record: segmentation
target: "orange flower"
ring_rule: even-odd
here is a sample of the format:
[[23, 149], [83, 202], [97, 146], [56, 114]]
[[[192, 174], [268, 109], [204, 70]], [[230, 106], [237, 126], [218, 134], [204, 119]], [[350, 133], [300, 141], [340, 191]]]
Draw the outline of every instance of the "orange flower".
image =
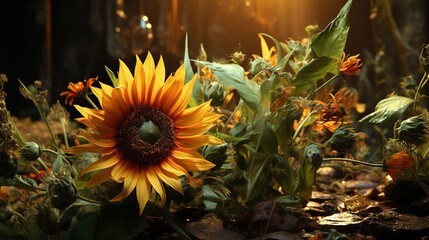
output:
[[347, 111], [348, 111], [354, 108], [358, 113], [362, 113], [365, 111], [365, 107], [366, 107], [364, 103], [359, 103], [358, 100], [358, 93], [356, 89], [354, 88], [347, 87], [343, 87], [335, 93], [335, 97], [344, 107]]
[[339, 72], [345, 75], [347, 75], [351, 76], [356, 75], [361, 71], [360, 67], [362, 66], [362, 63], [360, 63], [361, 59], [358, 58], [360, 54], [355, 55], [351, 56], [347, 56], [347, 59], [345, 54], [343, 51], [342, 57], [340, 63]]
[[331, 132], [333, 132], [339, 127], [343, 124], [347, 124], [350, 123], [349, 116], [347, 116], [346, 110], [338, 103], [335, 97], [331, 94], [330, 94], [333, 100], [327, 103], [321, 102], [322, 106], [322, 110], [319, 113], [319, 119], [315, 122], [315, 126], [314, 130], [317, 131], [322, 131], [326, 129]]
[[390, 159], [385, 162], [385, 165], [389, 174], [392, 178], [394, 181], [398, 175], [399, 174], [405, 170], [408, 169], [412, 168], [414, 166], [414, 162], [411, 156], [409, 156], [406, 150], [403, 150], [399, 152], [394, 154], [390, 157]]
[[95, 78], [89, 78], [88, 80], [84, 80], [84, 82], [81, 82], [81, 81], [75, 84], [71, 82], [69, 82], [68, 89], [70, 91], [65, 91], [60, 94], [60, 96], [62, 96], [66, 95], [66, 97], [65, 102], [71, 106], [73, 103], [75, 98], [79, 95], [83, 95], [87, 94], [88, 91], [91, 86], [98, 78], [99, 77]]

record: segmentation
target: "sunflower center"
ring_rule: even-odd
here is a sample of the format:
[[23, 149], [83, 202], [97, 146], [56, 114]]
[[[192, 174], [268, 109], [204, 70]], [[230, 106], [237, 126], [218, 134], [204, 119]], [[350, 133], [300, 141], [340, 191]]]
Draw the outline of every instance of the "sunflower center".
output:
[[174, 127], [172, 119], [164, 113], [158, 109], [145, 106], [142, 106], [137, 108], [124, 117], [118, 129], [118, 133], [116, 137], [118, 143], [117, 146], [123, 154], [123, 157], [139, 164], [143, 166], [160, 163], [169, 155], [171, 150], [174, 145]]

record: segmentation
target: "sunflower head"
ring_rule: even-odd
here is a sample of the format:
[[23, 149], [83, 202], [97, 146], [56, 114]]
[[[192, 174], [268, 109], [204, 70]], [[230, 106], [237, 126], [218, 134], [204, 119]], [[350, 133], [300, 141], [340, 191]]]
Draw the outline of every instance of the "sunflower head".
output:
[[100, 83], [102, 88], [90, 87], [100, 103], [102, 109], [94, 109], [76, 106], [77, 110], [84, 116], [76, 120], [94, 130], [83, 132], [79, 135], [90, 143], [72, 147], [66, 151], [70, 153], [93, 152], [102, 154], [100, 158], [82, 171], [80, 175], [96, 171], [98, 172], [87, 182], [88, 186], [94, 186], [111, 179], [123, 183], [123, 189], [112, 201], [121, 201], [131, 194], [135, 190], [141, 214], [145, 207], [153, 189], [161, 198], [161, 204], [165, 204], [166, 196], [165, 187], [170, 187], [183, 194], [183, 190], [179, 177], [185, 175], [190, 186], [200, 186], [201, 180], [192, 177], [188, 172], [195, 171], [202, 171], [210, 169], [216, 165], [204, 159], [205, 158], [195, 149], [202, 146], [222, 144], [221, 140], [205, 133], [214, 126], [220, 115], [212, 113], [209, 101], [195, 107], [187, 108], [189, 102], [196, 77], [185, 84], [185, 72], [183, 64], [174, 74], [169, 76], [165, 82], [165, 70], [162, 56], [156, 66], [150, 52], [143, 64], [137, 56], [134, 75], [121, 60], [118, 75], [118, 87], [113, 87]]

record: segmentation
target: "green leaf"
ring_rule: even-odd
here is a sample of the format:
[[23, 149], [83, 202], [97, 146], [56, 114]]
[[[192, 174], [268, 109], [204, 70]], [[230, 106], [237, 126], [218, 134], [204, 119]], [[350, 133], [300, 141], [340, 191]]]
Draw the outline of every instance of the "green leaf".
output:
[[118, 80], [114, 73], [106, 66], [105, 65], [105, 69], [111, 81], [112, 81], [113, 87], [117, 87], [118, 85]]
[[[195, 75], [193, 71], [191, 62], [189, 57], [188, 44], [188, 34], [186, 34], [185, 43], [184, 59], [185, 75], [185, 83], [186, 83], [191, 80], [194, 76]], [[190, 100], [189, 104], [192, 108], [192, 106], [196, 106], [204, 101], [204, 99], [201, 84], [199, 80], [198, 79], [195, 83], [193, 87], [193, 94], [191, 99]]]
[[52, 171], [55, 173], [60, 173], [61, 169], [64, 167], [64, 163], [62, 157], [62, 156], [58, 151], [57, 157], [52, 166]]
[[282, 57], [281, 52], [282, 48], [279, 42], [275, 38], [270, 35], [264, 33], [260, 33], [261, 35], [269, 38], [275, 43], [277, 56], [277, 63], [279, 63], [281, 61]]
[[313, 59], [307, 64], [300, 69], [297, 73], [292, 83], [299, 90], [303, 91], [312, 87], [316, 81], [322, 78], [329, 72], [334, 74], [338, 74], [338, 62], [336, 59], [328, 57], [319, 57]]
[[348, 14], [353, 0], [349, 0], [343, 7], [340, 11], [336, 18], [331, 22], [328, 25], [323, 31], [313, 36], [311, 43], [311, 47], [314, 53], [318, 57], [325, 56], [337, 59], [339, 59], [343, 53], [347, 38], [349, 27]]
[[359, 121], [360, 122], [377, 123], [381, 123], [392, 120], [396, 120], [400, 118], [408, 107], [415, 101], [410, 98], [402, 96], [395, 95], [382, 100], [375, 106], [375, 111], [366, 116]]
[[259, 88], [257, 84], [246, 79], [245, 75], [244, 70], [240, 65], [234, 64], [218, 64], [220, 63], [201, 61], [196, 60], [194, 61], [205, 66], [211, 70], [220, 83], [224, 85], [224, 88], [228, 88], [231, 87], [237, 90], [240, 96], [247, 105], [255, 112], [260, 113], [261, 111], [260, 104], [261, 98], [261, 94]]

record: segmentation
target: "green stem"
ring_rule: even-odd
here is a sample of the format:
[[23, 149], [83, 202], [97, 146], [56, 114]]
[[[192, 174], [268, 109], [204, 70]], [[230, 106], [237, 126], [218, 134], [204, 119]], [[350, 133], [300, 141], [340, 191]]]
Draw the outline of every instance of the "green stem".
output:
[[95, 204], [107, 204], [104, 202], [98, 201], [93, 199], [87, 198], [80, 194], [77, 194], [77, 198], [85, 201], [88, 202]]
[[99, 109], [96, 105], [88, 96], [88, 94], [85, 94], [85, 98], [90, 105], [95, 109], [99, 110]]
[[49, 168], [47, 166], [40, 157], [37, 159], [37, 162], [41, 164], [42, 168], [46, 171], [48, 171]]
[[323, 162], [330, 161], [334, 161], [349, 162], [357, 164], [359, 164], [374, 167], [384, 167], [384, 164], [374, 163], [370, 163], [358, 160], [345, 158], [325, 158], [324, 157]]
[[420, 81], [415, 93], [413, 105], [412, 112], [414, 115], [415, 113], [417, 102], [418, 101], [420, 97], [420, 93], [421, 89], [422, 89], [429, 79], [428, 74], [425, 72], [421, 80]]
[[315, 110], [314, 110], [307, 116], [306, 117], [302, 122], [301, 120], [301, 122], [294, 134], [293, 137], [293, 139], [294, 141], [303, 127], [304, 125], [311, 116], [319, 112]]
[[47, 127], [51, 136], [53, 142], [56, 147], [57, 145], [57, 140], [49, 123], [44, 112], [43, 112], [41, 108], [35, 100], [32, 100], [36, 107], [43, 121]]
[[64, 139], [65, 144], [68, 149], [69, 147], [69, 145], [67, 137], [66, 125], [64, 120], [61, 116], [60, 119], [60, 120], [62, 127]]
[[323, 88], [337, 78], [340, 75], [336, 75], [334, 76], [325, 82], [312, 92], [308, 94], [307, 99], [314, 94]]
[[236, 107], [230, 116], [225, 123], [224, 127], [223, 127], [221, 131], [223, 134], [226, 129], [229, 123], [233, 118], [235, 114], [241, 106], [243, 104], [243, 100], [240, 99], [240, 100]]
[[[58, 152], [55, 151], [50, 149], [41, 149], [42, 152], [45, 152], [53, 154], [58, 155]], [[64, 162], [70, 165], [72, 164], [61, 154], [60, 155]]]

